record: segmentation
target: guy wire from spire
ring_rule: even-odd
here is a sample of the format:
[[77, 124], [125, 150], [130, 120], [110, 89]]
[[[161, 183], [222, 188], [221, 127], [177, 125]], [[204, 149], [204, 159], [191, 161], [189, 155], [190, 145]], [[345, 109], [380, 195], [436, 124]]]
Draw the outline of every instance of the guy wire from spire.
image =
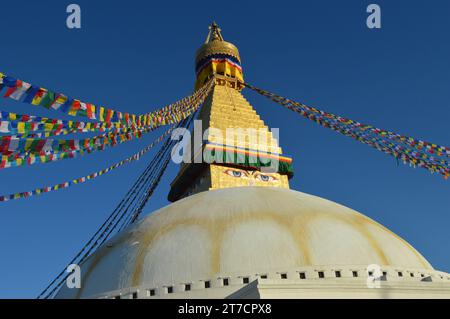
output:
[[[77, 264], [81, 263], [89, 256], [91, 251], [96, 247], [101, 239], [109, 229], [125, 206], [129, 202], [131, 197], [139, 190], [142, 189], [141, 184], [145, 184], [148, 180], [150, 175], [155, 172], [154, 159], [160, 159], [159, 155], [163, 149], [167, 150], [169, 147], [167, 140], [158, 153], [153, 159], [126, 194], [107, 219], [70, 262], [68, 265], [73, 264], [78, 259], [80, 259]], [[70, 274], [65, 274], [67, 267], [56, 276], [56, 278], [36, 297], [39, 299], [43, 297], [48, 298], [53, 295]], [[203, 99], [195, 112], [186, 118], [176, 124], [174, 128], [179, 127], [186, 124], [186, 123], [189, 118], [189, 126], [196, 113], [203, 105], [204, 101]], [[143, 206], [139, 205], [140, 211], [133, 210], [133, 213], [138, 212], [136, 217], [132, 218], [132, 223], [138, 217]], [[208, 92], [214, 84], [214, 80], [211, 80], [208, 87]], [[60, 280], [52, 290], [48, 294], [47, 291], [59, 280]], [[149, 196], [145, 199], [144, 203], [146, 203], [153, 192], [152, 188]], [[82, 253], [90, 246], [91, 246], [84, 254]], [[206, 92], [205, 97], [210, 93]], [[113, 227], [113, 228], [117, 227], [117, 223]], [[168, 166], [165, 164], [164, 169]], [[126, 212], [130, 206], [129, 204], [128, 206]], [[112, 233], [110, 231], [107, 236]], [[158, 183], [160, 178], [157, 178]], [[122, 216], [119, 221], [124, 217]]]
[[[103, 235], [120, 212], [129, 201], [132, 195], [140, 186], [151, 169], [152, 161], [138, 178], [119, 203], [113, 211], [105, 221], [96, 232], [88, 241], [77, 254], [69, 263], [68, 265], [73, 264], [90, 245], [91, 247], [81, 258], [81, 259], [78, 263], [83, 260], [89, 253], [93, 247], [97, 246], [99, 240]], [[67, 266], [58, 275], [41, 293], [37, 298], [41, 298], [44, 293], [62, 276], [66, 273]], [[65, 280], [68, 275], [67, 274], [63, 280]], [[48, 295], [44, 298], [49, 298], [49, 293]], [[101, 234], [97, 236], [100, 232]], [[95, 238], [97, 240], [94, 242]]]
[[[109, 238], [111, 234], [126, 214], [138, 195], [140, 190], [149, 188], [141, 186], [148, 184], [151, 177], [155, 176], [155, 173], [158, 172], [156, 180], [153, 180], [153, 186], [146, 191], [141, 198], [139, 205], [135, 205], [135, 209], [132, 210], [131, 218], [127, 224], [124, 224], [121, 229], [135, 221], [139, 216], [143, 208], [149, 199], [160, 180], [170, 160], [170, 151], [175, 142], [168, 138], [141, 175], [118, 205], [113, 212], [85, 245], [77, 255], [68, 263], [72, 265], [89, 246], [91, 246], [82, 256], [78, 263], [81, 264], [90, 254], [94, 248], [101, 245]], [[66, 273], [66, 268], [58, 274], [58, 275], [40, 294], [37, 298], [41, 298], [54, 284], [58, 280]], [[58, 283], [44, 298], [48, 298], [53, 295], [70, 274], [66, 274]], [[176, 127], [189, 127], [196, 112], [176, 125]], [[111, 228], [111, 226], [120, 214], [121, 216]], [[123, 210], [132, 197], [131, 202], [123, 212]], [[166, 157], [164, 161], [160, 161], [162, 156]], [[157, 164], [164, 163], [161, 165], [155, 165], [155, 161]], [[92, 244], [96, 237], [98, 237], [94, 243]], [[163, 156], [169, 153], [169, 156]], [[100, 232], [101, 234], [97, 236]]]

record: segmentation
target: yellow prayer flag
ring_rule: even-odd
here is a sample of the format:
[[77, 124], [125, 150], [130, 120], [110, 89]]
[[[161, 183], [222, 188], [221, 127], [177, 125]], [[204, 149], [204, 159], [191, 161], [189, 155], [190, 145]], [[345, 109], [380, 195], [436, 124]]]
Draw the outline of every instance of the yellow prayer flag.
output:
[[54, 125], [55, 124], [49, 123], [45, 123], [44, 126], [44, 130], [47, 131], [51, 131], [53, 129]]
[[25, 122], [18, 122], [17, 125], [17, 129], [18, 133], [22, 134], [25, 133]]
[[100, 106], [99, 109], [99, 119], [100, 121], [104, 121], [105, 109], [104, 107]]
[[33, 105], [39, 105], [39, 104], [43, 98], [47, 93], [47, 90], [43, 88], [40, 88], [36, 95], [34, 97], [31, 103]]

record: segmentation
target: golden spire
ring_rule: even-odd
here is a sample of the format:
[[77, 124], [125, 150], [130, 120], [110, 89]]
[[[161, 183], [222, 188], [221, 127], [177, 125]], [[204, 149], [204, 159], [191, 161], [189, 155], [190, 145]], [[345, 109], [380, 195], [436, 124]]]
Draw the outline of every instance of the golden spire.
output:
[[180, 171], [172, 183], [168, 199], [174, 201], [198, 192], [230, 187], [263, 186], [289, 188], [288, 180], [292, 175], [291, 159], [282, 155], [282, 151], [275, 137], [240, 91], [242, 88], [243, 76], [238, 49], [231, 43], [224, 41], [219, 27], [214, 22], [209, 28], [209, 32], [205, 42], [197, 52], [196, 61], [196, 88], [200, 87], [213, 76], [216, 84], [206, 100], [199, 115], [201, 122], [203, 142], [200, 148], [194, 149], [192, 162], [182, 164]]

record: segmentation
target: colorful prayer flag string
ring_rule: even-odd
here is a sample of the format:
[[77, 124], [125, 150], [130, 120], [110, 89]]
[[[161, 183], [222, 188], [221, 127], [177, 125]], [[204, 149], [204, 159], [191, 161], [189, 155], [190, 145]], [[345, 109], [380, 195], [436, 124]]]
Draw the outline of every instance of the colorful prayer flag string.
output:
[[[155, 129], [157, 126], [134, 129], [128, 128], [123, 131], [119, 130], [80, 140], [76, 139], [68, 140], [29, 138], [22, 139], [9, 136], [4, 136], [0, 138], [0, 152], [2, 155], [0, 163], [0, 169], [40, 163], [46, 163], [70, 158], [74, 158], [78, 155], [83, 155], [91, 153], [95, 151], [102, 151], [108, 147], [117, 145], [135, 138], [140, 138], [145, 134]], [[186, 111], [175, 118], [169, 119], [167, 124], [173, 124], [178, 122], [189, 116], [193, 112], [199, 108], [213, 86], [212, 80], [206, 86], [207, 90], [203, 90], [203, 94], [197, 97]]]
[[116, 123], [120, 123], [127, 126], [134, 125], [140, 127], [170, 124], [179, 117], [180, 113], [187, 111], [182, 107], [190, 104], [208, 89], [208, 85], [204, 86], [189, 96], [184, 98], [177, 102], [164, 107], [152, 112], [140, 115], [125, 113], [78, 100], [69, 97], [61, 93], [54, 92], [44, 88], [36, 86], [15, 78], [0, 73], [0, 92], [4, 87], [6, 90], [4, 97], [36, 106], [42, 106], [48, 109], [61, 111], [68, 115], [86, 117], [97, 122]]
[[433, 173], [438, 172], [447, 179], [450, 175], [450, 164], [441, 157], [449, 157], [450, 152], [450, 148], [408, 137], [388, 131], [383, 130], [326, 112], [305, 105], [255, 87], [246, 83], [242, 83], [247, 87], [281, 105], [323, 126], [339, 132], [344, 135], [351, 137], [359, 141], [387, 154], [391, 155], [407, 164], [424, 168]]
[[79, 184], [84, 183], [90, 180], [94, 179], [98, 177], [106, 174], [126, 164], [139, 160], [142, 156], [153, 148], [156, 144], [160, 142], [170, 134], [175, 127], [171, 127], [170, 129], [165, 132], [150, 144], [143, 149], [131, 156], [106, 168], [85, 176], [51, 186], [41, 188], [37, 188], [31, 191], [29, 191], [0, 196], [0, 202], [8, 201], [40, 195], [54, 191], [67, 188]]
[[[45, 162], [49, 161], [58, 160], [59, 156], [50, 156], [53, 154], [71, 151], [85, 151], [89, 152], [93, 149], [98, 150], [102, 150], [107, 146], [111, 145], [113, 146], [135, 138], [140, 138], [144, 134], [153, 130], [163, 124], [153, 124], [155, 125], [141, 128], [130, 127], [123, 129], [116, 129], [112, 132], [105, 133], [90, 138], [82, 139], [71, 139], [67, 140], [61, 139], [21, 138], [10, 136], [6, 136], [0, 137], [0, 153], [3, 154], [0, 168], [4, 168], [36, 163], [36, 158], [41, 158], [41, 156], [51, 154], [44, 159]], [[184, 111], [166, 119], [165, 124], [170, 124], [177, 123], [191, 114], [201, 105], [214, 84], [211, 80], [201, 91], [202, 95], [197, 95], [194, 100], [190, 100], [190, 104], [183, 108]], [[28, 161], [22, 154], [26, 153], [34, 154], [39, 156], [32, 156]], [[72, 153], [68, 153], [69, 159]]]

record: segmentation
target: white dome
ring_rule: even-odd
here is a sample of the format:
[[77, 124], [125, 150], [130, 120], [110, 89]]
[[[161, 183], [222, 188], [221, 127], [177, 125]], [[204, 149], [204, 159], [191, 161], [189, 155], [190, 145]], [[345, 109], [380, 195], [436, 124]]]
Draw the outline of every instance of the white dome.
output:
[[240, 187], [203, 192], [183, 199], [156, 211], [109, 241], [87, 260], [82, 267], [82, 289], [61, 288], [57, 296], [65, 298], [93, 296], [115, 290], [137, 286], [156, 287], [236, 275], [240, 276], [319, 265], [362, 265], [376, 264], [383, 266], [433, 270], [432, 266], [408, 243], [378, 223], [353, 210], [322, 198], [283, 188], [255, 187]]

